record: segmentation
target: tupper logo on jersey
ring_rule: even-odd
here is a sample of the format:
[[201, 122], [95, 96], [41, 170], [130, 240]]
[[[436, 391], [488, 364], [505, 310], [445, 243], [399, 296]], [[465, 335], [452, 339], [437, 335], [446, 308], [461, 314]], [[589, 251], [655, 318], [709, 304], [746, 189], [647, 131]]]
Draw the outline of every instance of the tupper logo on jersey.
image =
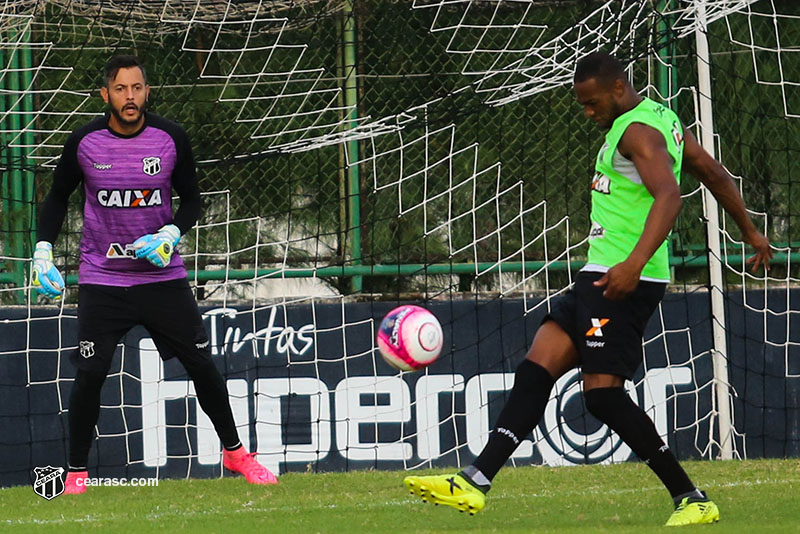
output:
[[146, 157], [142, 159], [143, 163], [143, 172], [149, 176], [153, 176], [161, 172], [161, 157]]
[[127, 208], [150, 207], [162, 205], [162, 197], [160, 189], [146, 189], [142, 190], [138, 189], [100, 189], [97, 193], [97, 199], [100, 204], [105, 207], [118, 208]]
[[36, 494], [48, 500], [50, 500], [62, 494], [65, 489], [64, 482], [62, 476], [65, 470], [61, 467], [54, 467], [49, 465], [45, 467], [34, 467], [34, 471], [36, 478], [33, 484], [33, 489]]

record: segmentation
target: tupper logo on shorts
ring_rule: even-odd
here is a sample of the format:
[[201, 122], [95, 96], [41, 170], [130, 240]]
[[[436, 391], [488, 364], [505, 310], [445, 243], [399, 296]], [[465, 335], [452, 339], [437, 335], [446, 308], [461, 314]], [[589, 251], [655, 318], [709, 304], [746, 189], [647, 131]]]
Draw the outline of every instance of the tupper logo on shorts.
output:
[[36, 494], [48, 500], [50, 500], [62, 494], [65, 489], [63, 478], [64, 469], [61, 467], [54, 467], [49, 465], [45, 467], [35, 467], [34, 471], [36, 479], [33, 484], [33, 489]]
[[591, 318], [592, 327], [585, 333], [586, 337], [603, 337], [602, 327], [608, 323], [610, 319], [606, 318], [600, 318], [602, 319], [595, 318]]

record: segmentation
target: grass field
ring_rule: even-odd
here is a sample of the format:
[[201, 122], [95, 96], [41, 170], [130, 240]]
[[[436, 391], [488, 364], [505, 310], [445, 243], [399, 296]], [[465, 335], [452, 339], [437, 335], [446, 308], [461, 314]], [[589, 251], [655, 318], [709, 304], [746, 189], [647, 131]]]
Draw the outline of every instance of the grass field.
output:
[[[409, 533], [468, 532], [515, 533], [644, 533], [675, 530], [661, 527], [671, 511], [671, 499], [657, 480], [643, 464], [558, 468], [530, 467], [504, 469], [497, 477], [484, 512], [472, 517], [449, 508], [431, 506], [411, 498], [402, 484], [404, 473], [379, 471], [318, 474], [288, 474], [281, 477], [278, 487], [251, 487], [241, 477], [218, 480], [164, 480], [155, 488], [91, 488], [84, 496], [60, 496], [48, 502], [35, 494], [30, 487], [0, 489], [0, 532], [133, 532], [192, 530], [199, 533], [275, 532], [312, 534], [317, 532], [366, 533], [400, 532]], [[719, 505], [722, 519], [717, 525], [683, 528], [684, 532], [735, 533], [785, 532], [800, 533], [800, 459], [733, 462], [686, 462], [687, 471]]]

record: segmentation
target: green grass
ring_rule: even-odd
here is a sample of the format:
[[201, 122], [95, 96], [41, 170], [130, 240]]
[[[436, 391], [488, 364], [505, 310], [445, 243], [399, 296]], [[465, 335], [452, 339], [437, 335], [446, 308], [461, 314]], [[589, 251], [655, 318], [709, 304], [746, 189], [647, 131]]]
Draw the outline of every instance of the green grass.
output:
[[[668, 494], [643, 464], [630, 464], [560, 468], [528, 467], [503, 469], [496, 479], [485, 510], [474, 518], [451, 509], [424, 504], [408, 495], [401, 481], [405, 473], [380, 471], [318, 474], [288, 474], [281, 477], [278, 487], [252, 487], [239, 477], [216, 480], [163, 480], [157, 488], [91, 488], [84, 496], [63, 496], [47, 501], [34, 494], [30, 487], [0, 489], [0, 532], [129, 532], [137, 534], [146, 532], [190, 530], [202, 533], [294, 533], [339, 532], [348, 534], [396, 532], [413, 533], [466, 532], [519, 533], [630, 533], [671, 532], [661, 526], [672, 510]], [[701, 531], [719, 533], [800, 532], [800, 459], [733, 462], [686, 462], [688, 474], [716, 501], [721, 510], [721, 521], [718, 525], [684, 528], [681, 532]]]

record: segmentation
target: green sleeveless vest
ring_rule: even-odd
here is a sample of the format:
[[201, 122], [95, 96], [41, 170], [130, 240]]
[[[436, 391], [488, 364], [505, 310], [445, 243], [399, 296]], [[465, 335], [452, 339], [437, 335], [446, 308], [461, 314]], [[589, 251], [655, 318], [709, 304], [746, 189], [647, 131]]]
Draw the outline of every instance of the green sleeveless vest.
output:
[[[605, 136], [605, 142], [598, 153], [592, 187], [588, 261], [584, 270], [604, 271], [613, 266], [626, 260], [640, 239], [648, 215], [654, 200], [644, 185], [633, 163], [618, 153], [617, 146], [630, 123], [643, 123], [662, 133], [669, 153], [673, 160], [673, 172], [679, 184], [683, 154], [683, 128], [676, 114], [664, 106], [645, 97], [635, 108], [619, 116]], [[641, 279], [669, 282], [668, 237], [657, 250], [641, 272]]]

